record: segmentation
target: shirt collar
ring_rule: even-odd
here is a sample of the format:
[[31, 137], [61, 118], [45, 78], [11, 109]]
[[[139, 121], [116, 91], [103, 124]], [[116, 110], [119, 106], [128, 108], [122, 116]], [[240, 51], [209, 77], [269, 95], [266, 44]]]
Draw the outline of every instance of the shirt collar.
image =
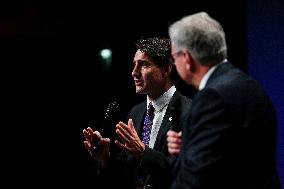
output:
[[220, 63], [215, 65], [209, 69], [207, 73], [202, 77], [199, 87], [199, 90], [203, 90], [201, 89], [205, 88], [207, 82], [209, 78], [217, 67], [219, 65], [228, 61], [226, 59], [224, 60]]
[[[152, 101], [152, 105], [154, 106], [155, 110], [155, 111], [159, 111], [170, 102], [171, 97], [172, 97], [176, 90], [176, 88], [177, 87], [173, 86], [171, 88], [159, 97], [154, 101]], [[150, 102], [150, 100], [147, 95], [147, 108]]]

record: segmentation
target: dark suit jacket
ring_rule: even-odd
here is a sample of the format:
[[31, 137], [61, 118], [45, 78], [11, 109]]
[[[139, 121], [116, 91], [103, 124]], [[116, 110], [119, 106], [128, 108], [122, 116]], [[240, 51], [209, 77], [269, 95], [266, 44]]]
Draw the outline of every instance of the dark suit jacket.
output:
[[184, 126], [182, 149], [176, 165], [176, 177], [171, 189], [210, 189], [214, 188], [223, 189], [280, 189], [279, 181], [276, 175], [275, 160], [276, 126], [276, 118], [274, 109], [272, 104], [265, 92], [256, 81], [252, 79], [229, 63], [225, 63], [218, 66], [209, 79], [204, 89], [196, 93], [192, 101], [192, 107], [188, 118]]
[[[183, 116], [188, 114], [190, 107], [191, 100], [188, 98], [182, 95], [176, 90], [168, 106], [165, 114], [163, 118], [162, 124], [159, 130], [155, 144], [153, 149], [146, 147], [144, 155], [142, 161], [139, 161], [132, 156], [125, 153], [120, 154], [118, 157], [112, 157], [111, 160], [110, 170], [115, 181], [109, 180], [117, 188], [135, 188], [135, 184], [137, 180], [137, 175], [148, 175], [147, 188], [156, 189], [166, 189], [170, 187], [172, 179], [172, 173], [173, 167], [176, 157], [172, 156], [170, 157], [168, 153], [167, 144], [167, 139], [166, 134], [168, 130], [173, 129], [177, 131], [181, 131], [181, 127], [178, 122], [183, 118]], [[135, 128], [141, 139], [141, 134], [142, 130], [144, 117], [146, 112], [146, 101], [145, 101], [137, 105], [132, 108], [129, 113], [128, 118], [132, 118]]]

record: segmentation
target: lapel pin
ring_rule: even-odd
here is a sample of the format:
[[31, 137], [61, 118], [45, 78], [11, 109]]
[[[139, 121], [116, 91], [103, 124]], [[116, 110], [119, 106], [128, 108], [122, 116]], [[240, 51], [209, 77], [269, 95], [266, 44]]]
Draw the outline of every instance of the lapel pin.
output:
[[172, 117], [169, 117], [169, 121], [172, 121]]

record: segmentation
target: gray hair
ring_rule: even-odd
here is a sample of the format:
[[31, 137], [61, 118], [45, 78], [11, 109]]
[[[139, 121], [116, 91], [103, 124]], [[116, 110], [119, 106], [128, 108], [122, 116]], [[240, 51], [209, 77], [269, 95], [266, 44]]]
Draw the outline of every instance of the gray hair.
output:
[[176, 47], [178, 51], [185, 49], [190, 52], [194, 59], [196, 59], [200, 64], [205, 65], [213, 65], [218, 63], [227, 58], [227, 48], [224, 31], [221, 25], [215, 19], [211, 18], [208, 14], [204, 12], [200, 12], [192, 15], [187, 16], [176, 22], [172, 24], [169, 28], [169, 34], [171, 41], [172, 45]]

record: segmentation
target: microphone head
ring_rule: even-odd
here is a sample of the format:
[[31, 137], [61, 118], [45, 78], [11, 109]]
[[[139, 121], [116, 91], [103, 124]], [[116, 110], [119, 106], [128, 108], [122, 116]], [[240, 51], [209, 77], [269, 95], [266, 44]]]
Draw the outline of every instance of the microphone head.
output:
[[119, 110], [120, 107], [118, 102], [114, 101], [110, 103], [107, 106], [104, 118], [102, 132], [105, 138], [106, 137], [112, 138], [116, 135], [115, 130], [115, 126], [118, 122], [120, 117]]
[[105, 120], [110, 118], [110, 116], [117, 112], [119, 108], [119, 103], [115, 101], [110, 103], [109, 103], [106, 110], [105, 117], [104, 116]]

